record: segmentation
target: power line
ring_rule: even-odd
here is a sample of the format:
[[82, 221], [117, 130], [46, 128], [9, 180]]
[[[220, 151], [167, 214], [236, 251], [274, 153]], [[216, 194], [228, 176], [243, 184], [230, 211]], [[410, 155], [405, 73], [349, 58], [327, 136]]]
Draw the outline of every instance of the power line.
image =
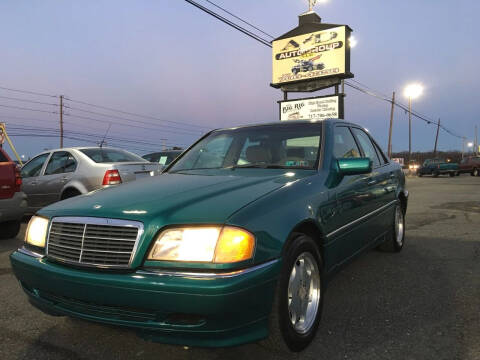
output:
[[[155, 120], [163, 122], [173, 123], [174, 124], [191, 126], [206, 129], [211, 129], [208, 127], [195, 124], [181, 122], [170, 120], [161, 119], [156, 117], [130, 112], [100, 105], [94, 104], [65, 97], [65, 100], [85, 105], [115, 112], [133, 116]], [[159, 124], [149, 123], [154, 125], [158, 125]]]
[[241, 32], [266, 46], [272, 47], [268, 40], [264, 39], [250, 31], [237, 24], [236, 24], [215, 12], [203, 6], [192, 0], [185, 0], [185, 1], [201, 10], [210, 15], [223, 22], [233, 28]]
[[20, 98], [3, 96], [0, 96], [0, 98], [17, 101], [32, 103], [45, 105], [56, 106], [58, 107], [59, 105], [58, 104], [42, 102], [40, 101], [29, 100]]
[[69, 109], [87, 113], [106, 117], [113, 119], [115, 119], [127, 121], [137, 123], [139, 123], [161, 127], [165, 127], [183, 131], [186, 133], [193, 135], [198, 135], [198, 132], [194, 132], [190, 131], [187, 129], [176, 127], [169, 125], [154, 124], [154, 123], [133, 119], [121, 117], [116, 116], [87, 110], [69, 106], [68, 105], [64, 105], [64, 107]]
[[5, 87], [0, 86], [0, 89], [8, 91], [23, 93], [33, 95], [45, 96], [46, 97], [58, 98], [58, 96], [44, 93], [37, 92], [24, 90], [16, 89]]
[[235, 18], [248, 25], [254, 29], [273, 39], [275, 38], [275, 37], [269, 34], [252, 24], [243, 19], [229, 11], [222, 7], [209, 0], [204, 0], [207, 2], [221, 10]]
[[[120, 126], [137, 128], [159, 132], [160, 131], [182, 135], [198, 136], [198, 135], [190, 133], [181, 132], [173, 130], [168, 130], [156, 128], [147, 127], [131, 124], [129, 124], [119, 123], [118, 122], [113, 124]], [[94, 118], [83, 116], [72, 114], [66, 113], [63, 115], [70, 117], [76, 118], [93, 121], [97, 122], [110, 123], [110, 121]]]
[[21, 107], [6, 105], [0, 104], [0, 107], [11, 108], [20, 110], [31, 111], [41, 112], [45, 113], [58, 114], [58, 112], [54, 112], [45, 110], [36, 109]]
[[[9, 127], [10, 129], [15, 130], [37, 131], [40, 132], [61, 133], [58, 129], [54, 128], [42, 127], [35, 127], [18, 125], [14, 125]], [[106, 136], [105, 139], [115, 141], [120, 141], [132, 143], [149, 146], [158, 147], [160, 143], [154, 142], [150, 142], [138, 140], [134, 140], [130, 138], [125, 138], [109, 136]], [[94, 134], [76, 131], [70, 130], [65, 130], [65, 134], [66, 133], [77, 135], [92, 137], [101, 137], [101, 134]], [[180, 145], [186, 145], [182, 144], [167, 142], [166, 144], [175, 146]], [[161, 140], [166, 140], [164, 139], [158, 139]]]

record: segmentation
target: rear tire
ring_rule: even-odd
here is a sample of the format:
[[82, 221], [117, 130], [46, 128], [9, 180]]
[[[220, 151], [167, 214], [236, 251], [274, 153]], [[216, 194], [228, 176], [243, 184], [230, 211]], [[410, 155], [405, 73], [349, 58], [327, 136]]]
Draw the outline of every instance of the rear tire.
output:
[[1, 223], [0, 222], [0, 227], [2, 230], [0, 233], [0, 239], [8, 239], [15, 238], [18, 234], [20, 230], [21, 223], [17, 220], [13, 221], [9, 221]]
[[323, 263], [316, 244], [313, 239], [304, 234], [294, 233], [283, 258], [283, 266], [277, 284], [277, 288], [270, 316], [269, 327], [269, 337], [261, 343], [273, 351], [282, 350], [286, 351], [299, 352], [306, 348], [314, 338], [320, 322], [323, 306], [324, 283], [323, 276]]
[[480, 174], [478, 169], [476, 168], [475, 167], [472, 171], [471, 175], [474, 176], [479, 176]]
[[454, 177], [455, 176], [455, 172], [450, 172], [449, 175], [450, 177]]
[[433, 177], [438, 177], [439, 176], [439, 172], [435, 171], [433, 173]]
[[402, 251], [404, 245], [405, 239], [405, 212], [402, 206], [398, 203], [395, 207], [394, 215], [393, 220], [392, 229], [387, 237], [386, 241], [378, 246], [379, 250], [391, 252], [398, 252]]

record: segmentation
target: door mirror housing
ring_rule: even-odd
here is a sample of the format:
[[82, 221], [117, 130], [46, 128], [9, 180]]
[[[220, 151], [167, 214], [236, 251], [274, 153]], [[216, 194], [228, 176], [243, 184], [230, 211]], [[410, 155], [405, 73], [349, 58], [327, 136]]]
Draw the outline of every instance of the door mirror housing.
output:
[[367, 174], [372, 172], [372, 161], [368, 158], [343, 158], [337, 159], [338, 164], [338, 168], [341, 175], [354, 175]]

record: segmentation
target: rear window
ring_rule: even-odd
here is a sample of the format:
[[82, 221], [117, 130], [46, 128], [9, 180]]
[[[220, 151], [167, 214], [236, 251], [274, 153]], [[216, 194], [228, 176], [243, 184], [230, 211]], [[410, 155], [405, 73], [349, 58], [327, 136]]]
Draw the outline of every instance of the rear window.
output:
[[97, 163], [103, 163], [126, 162], [146, 162], [148, 161], [136, 155], [123, 150], [115, 149], [108, 149], [95, 148], [91, 149], [81, 149], [80, 151], [90, 158], [92, 160]]

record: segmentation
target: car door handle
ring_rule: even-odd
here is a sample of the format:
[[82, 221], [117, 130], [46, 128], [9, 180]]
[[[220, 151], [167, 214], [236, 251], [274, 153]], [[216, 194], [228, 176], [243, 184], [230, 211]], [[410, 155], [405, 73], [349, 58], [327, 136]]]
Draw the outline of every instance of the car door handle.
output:
[[68, 177], [64, 177], [60, 180], [64, 183], [66, 182], [70, 180], [69, 179]]

